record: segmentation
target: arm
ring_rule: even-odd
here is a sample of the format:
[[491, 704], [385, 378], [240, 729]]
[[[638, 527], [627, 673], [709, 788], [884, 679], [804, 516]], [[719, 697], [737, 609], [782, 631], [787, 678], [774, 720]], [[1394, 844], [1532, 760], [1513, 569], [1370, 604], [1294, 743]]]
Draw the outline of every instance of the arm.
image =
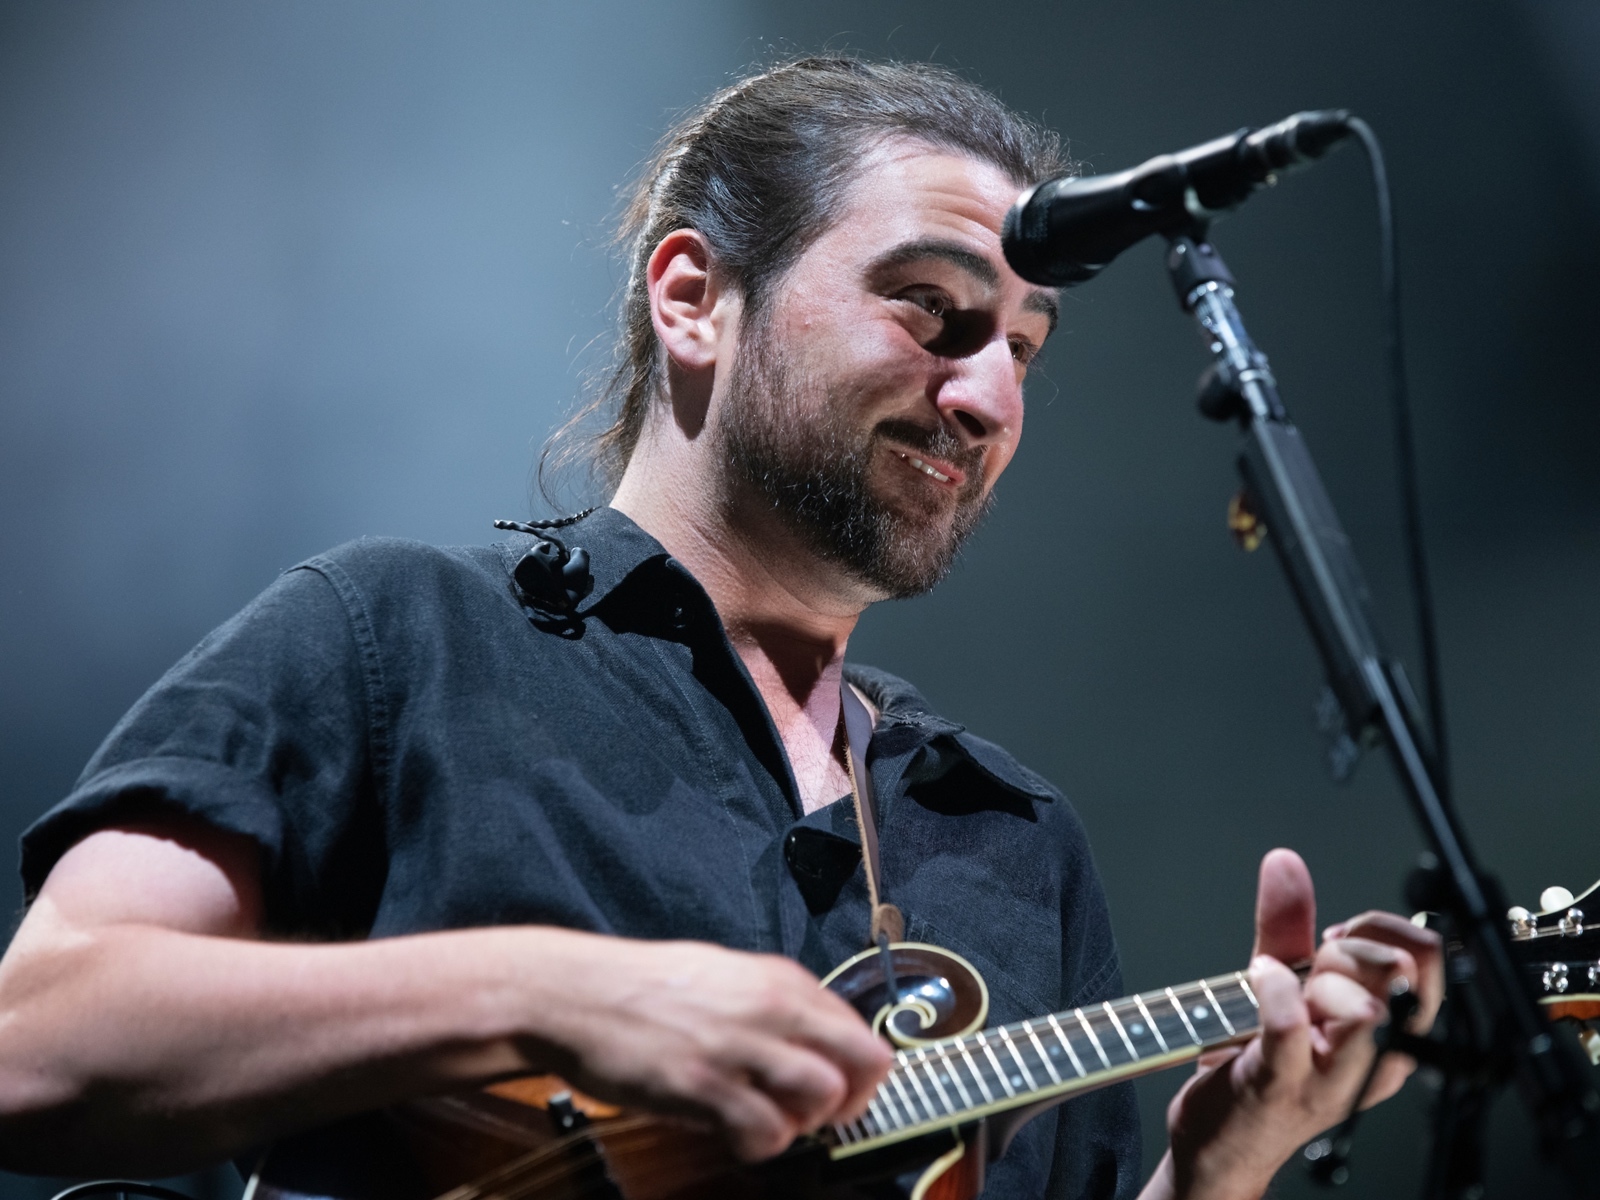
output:
[[[1429, 1028], [1443, 996], [1442, 948], [1438, 936], [1393, 914], [1372, 911], [1326, 930], [1304, 988], [1285, 964], [1310, 959], [1315, 945], [1315, 904], [1309, 873], [1297, 854], [1277, 849], [1263, 859], [1258, 890], [1256, 943], [1249, 975], [1261, 1007], [1261, 1035], [1244, 1046], [1207, 1057], [1168, 1108], [1169, 1149], [1141, 1196], [1145, 1200], [1253, 1200], [1263, 1194], [1275, 1173], [1300, 1145], [1344, 1118], [1364, 1080], [1375, 1051], [1370, 1033], [1386, 1016], [1390, 985], [1402, 976], [1417, 993], [1421, 1004], [1412, 1026], [1414, 1033]], [[1415, 1066], [1410, 1060], [1394, 1054], [1385, 1061], [1362, 1103], [1368, 1107], [1395, 1093]]]
[[503, 927], [339, 944], [292, 944], [261, 941], [256, 849], [247, 839], [176, 821], [98, 831], [59, 860], [0, 965], [0, 1166], [21, 1171], [171, 1173], [327, 1120], [423, 1094], [516, 1074], [554, 1071], [601, 1097], [717, 1123], [745, 1158], [776, 1153], [799, 1133], [858, 1112], [888, 1068], [889, 1054], [851, 1009], [786, 958], [743, 954], [700, 943], [642, 943], [546, 927]]

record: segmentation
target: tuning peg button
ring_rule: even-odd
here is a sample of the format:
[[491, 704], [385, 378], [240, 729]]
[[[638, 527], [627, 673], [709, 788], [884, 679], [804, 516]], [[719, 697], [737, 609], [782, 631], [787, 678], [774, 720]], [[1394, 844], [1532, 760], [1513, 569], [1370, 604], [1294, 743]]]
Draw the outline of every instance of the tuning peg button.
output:
[[1511, 934], [1514, 939], [1527, 939], [1532, 937], [1537, 926], [1531, 914], [1526, 908], [1519, 906], [1512, 906], [1507, 913], [1507, 919], [1511, 925]]
[[1540, 901], [1541, 911], [1548, 912], [1566, 908], [1572, 905], [1574, 898], [1573, 893], [1566, 888], [1558, 885], [1547, 888], [1540, 894]]

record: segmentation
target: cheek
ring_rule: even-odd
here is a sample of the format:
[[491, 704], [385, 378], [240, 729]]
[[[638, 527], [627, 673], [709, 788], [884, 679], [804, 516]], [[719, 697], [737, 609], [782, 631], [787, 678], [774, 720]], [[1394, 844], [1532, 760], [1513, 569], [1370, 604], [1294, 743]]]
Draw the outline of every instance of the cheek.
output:
[[863, 317], [853, 323], [846, 321], [813, 324], [808, 330], [808, 347], [805, 354], [807, 363], [848, 392], [867, 398], [923, 390], [937, 361], [896, 322]]
[[1020, 404], [1014, 418], [1006, 424], [1007, 432], [993, 443], [986, 457], [985, 472], [988, 482], [991, 487], [1013, 459], [1019, 446], [1023, 420], [1023, 412]]

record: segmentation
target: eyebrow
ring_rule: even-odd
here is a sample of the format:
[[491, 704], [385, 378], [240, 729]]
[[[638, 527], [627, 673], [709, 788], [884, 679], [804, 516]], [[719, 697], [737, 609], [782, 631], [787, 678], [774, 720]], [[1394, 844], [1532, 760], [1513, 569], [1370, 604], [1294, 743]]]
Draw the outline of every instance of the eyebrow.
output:
[[[929, 259], [937, 259], [951, 264], [990, 288], [997, 288], [1001, 279], [995, 266], [986, 258], [955, 242], [938, 239], [921, 239], [895, 246], [873, 261], [868, 270], [869, 275]], [[1034, 289], [1029, 292], [1023, 302], [1024, 310], [1048, 317], [1050, 333], [1055, 331], [1059, 320], [1059, 306], [1054, 290]]]

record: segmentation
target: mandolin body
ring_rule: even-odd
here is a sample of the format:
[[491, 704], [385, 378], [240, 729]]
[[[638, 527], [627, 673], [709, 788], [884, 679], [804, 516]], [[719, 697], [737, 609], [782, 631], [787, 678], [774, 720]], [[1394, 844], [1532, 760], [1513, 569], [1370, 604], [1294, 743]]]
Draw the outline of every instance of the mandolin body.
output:
[[[803, 1137], [779, 1157], [759, 1164], [740, 1163], [720, 1137], [670, 1120], [623, 1111], [572, 1091], [556, 1076], [513, 1079], [479, 1091], [419, 1099], [361, 1120], [364, 1135], [345, 1148], [334, 1135], [326, 1148], [291, 1142], [289, 1152], [270, 1151], [255, 1173], [245, 1200], [766, 1200], [855, 1200], [905, 1194], [896, 1181], [915, 1177], [914, 1200], [971, 1200], [981, 1189], [989, 1139], [984, 1122], [939, 1131], [838, 1160], [824, 1140]], [[844, 963], [823, 982], [852, 1003], [881, 1034], [901, 1048], [977, 1030], [987, 1016], [987, 991], [980, 976], [964, 959], [932, 946], [904, 943], [891, 947], [895, 987], [892, 995], [882, 953], [870, 950]]]

